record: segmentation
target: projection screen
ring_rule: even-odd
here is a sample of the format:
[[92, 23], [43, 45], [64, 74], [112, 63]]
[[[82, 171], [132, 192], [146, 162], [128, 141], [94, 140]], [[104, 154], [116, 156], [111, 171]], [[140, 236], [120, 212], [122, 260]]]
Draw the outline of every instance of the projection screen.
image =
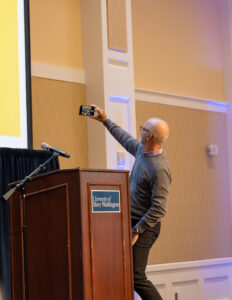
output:
[[27, 148], [31, 148], [32, 144], [31, 123], [31, 89], [30, 72], [29, 19], [29, 4], [28, 0], [4, 0], [0, 2], [0, 35], [1, 39], [0, 56], [0, 147]]

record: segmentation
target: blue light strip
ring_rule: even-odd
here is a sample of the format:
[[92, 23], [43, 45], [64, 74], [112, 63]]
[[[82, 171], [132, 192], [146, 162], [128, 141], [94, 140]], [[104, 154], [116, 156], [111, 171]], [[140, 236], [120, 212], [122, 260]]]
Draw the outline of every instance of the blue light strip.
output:
[[109, 50], [111, 50], [119, 52], [127, 53], [129, 51], [124, 50], [120, 50], [115, 48], [109, 48]]
[[128, 64], [128, 61], [125, 61], [111, 58], [110, 57], [109, 62], [112, 61], [121, 63], [126, 64]]
[[110, 93], [109, 98], [111, 101], [117, 100], [115, 101], [127, 102], [127, 104], [130, 100], [130, 98], [125, 96], [115, 95], [111, 94]]
[[207, 100], [206, 103], [211, 105], [215, 105], [225, 107], [229, 107], [229, 104], [224, 102], [211, 100]]

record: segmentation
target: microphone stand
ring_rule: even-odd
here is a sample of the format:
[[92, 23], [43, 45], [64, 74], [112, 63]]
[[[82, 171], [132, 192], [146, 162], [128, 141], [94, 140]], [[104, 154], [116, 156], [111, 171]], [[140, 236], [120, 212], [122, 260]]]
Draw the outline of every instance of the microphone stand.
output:
[[22, 228], [23, 236], [23, 241], [24, 261], [24, 273], [25, 293], [25, 300], [29, 300], [28, 285], [28, 271], [27, 246], [26, 248], [27, 242], [27, 235], [26, 216], [25, 203], [26, 195], [26, 191], [25, 184], [29, 181], [31, 181], [33, 175], [35, 175], [41, 170], [45, 170], [48, 163], [55, 158], [59, 156], [59, 154], [55, 152], [53, 152], [52, 156], [48, 159], [31, 173], [27, 176], [13, 188], [2, 196], [2, 200], [6, 200], [6, 201], [13, 195], [16, 190], [19, 190], [21, 196], [23, 213], [22, 215], [23, 217], [23, 224]]

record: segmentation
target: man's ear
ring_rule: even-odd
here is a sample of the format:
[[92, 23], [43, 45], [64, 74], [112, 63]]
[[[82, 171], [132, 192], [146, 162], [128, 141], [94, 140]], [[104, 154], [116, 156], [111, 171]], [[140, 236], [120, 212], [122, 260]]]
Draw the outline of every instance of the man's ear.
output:
[[147, 138], [148, 141], [152, 139], [153, 137], [152, 133], [149, 133], [148, 137]]

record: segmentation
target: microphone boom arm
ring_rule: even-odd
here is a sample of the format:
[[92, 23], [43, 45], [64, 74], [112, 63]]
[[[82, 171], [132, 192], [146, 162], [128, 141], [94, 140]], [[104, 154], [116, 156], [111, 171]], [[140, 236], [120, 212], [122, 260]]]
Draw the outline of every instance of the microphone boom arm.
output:
[[43, 169], [44, 171], [46, 168], [46, 166], [50, 161], [59, 156], [59, 154], [55, 152], [53, 152], [52, 156], [48, 159], [31, 173], [27, 176], [21, 181], [13, 188], [6, 193], [2, 196], [2, 200], [6, 200], [7, 201], [13, 194], [16, 190], [21, 190], [26, 183], [27, 182], [31, 180], [32, 176], [37, 174], [39, 171]]

